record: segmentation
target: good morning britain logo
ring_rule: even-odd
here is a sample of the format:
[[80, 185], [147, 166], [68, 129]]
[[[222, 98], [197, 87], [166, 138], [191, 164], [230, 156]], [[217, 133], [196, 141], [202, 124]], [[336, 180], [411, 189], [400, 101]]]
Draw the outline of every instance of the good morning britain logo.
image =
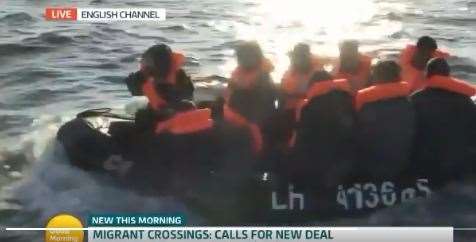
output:
[[46, 20], [51, 21], [68, 21], [91, 22], [100, 22], [123, 21], [164, 21], [166, 18], [166, 10], [161, 8], [86, 8], [64, 7], [47, 7], [44, 14]]

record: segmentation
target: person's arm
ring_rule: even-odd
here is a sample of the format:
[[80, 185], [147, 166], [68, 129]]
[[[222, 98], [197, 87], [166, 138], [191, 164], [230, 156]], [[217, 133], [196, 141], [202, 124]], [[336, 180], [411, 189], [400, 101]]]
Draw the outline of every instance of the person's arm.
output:
[[145, 78], [141, 71], [135, 71], [137, 72], [130, 73], [127, 78], [126, 77], [124, 81], [126, 84], [128, 89], [133, 96], [143, 96], [142, 87], [145, 81]]
[[178, 88], [182, 91], [182, 99], [193, 100], [195, 87], [190, 77], [186, 74], [184, 70], [180, 69], [177, 73], [176, 79]]

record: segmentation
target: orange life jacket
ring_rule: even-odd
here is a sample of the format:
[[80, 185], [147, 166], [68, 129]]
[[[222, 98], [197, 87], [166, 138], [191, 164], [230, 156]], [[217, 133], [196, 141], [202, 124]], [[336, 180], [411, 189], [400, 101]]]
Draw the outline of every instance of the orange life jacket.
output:
[[211, 109], [196, 109], [189, 111], [181, 112], [176, 114], [171, 118], [165, 121], [159, 122], [156, 124], [155, 131], [156, 134], [160, 134], [166, 132], [173, 133], [171, 134], [179, 135], [193, 133], [201, 131], [212, 128], [213, 124], [213, 121], [211, 117]]
[[410, 85], [405, 82], [397, 82], [393, 83], [378, 84], [359, 91], [358, 92], [355, 99], [355, 107], [358, 112], [365, 104], [366, 104], [382, 100], [393, 98], [402, 97], [407, 97], [410, 93]]
[[[149, 79], [144, 82], [142, 89], [143, 94], [148, 98], [149, 104], [154, 110], [158, 110], [166, 105], [166, 101], [158, 94], [155, 88], [154, 81], [153, 79]], [[185, 61], [185, 56], [182, 54], [173, 52], [172, 55], [172, 62], [170, 71], [166, 78], [166, 82], [171, 84], [175, 84], [176, 78], [176, 74], [180, 68], [181, 68]]]
[[307, 87], [309, 80], [316, 71], [320, 70], [324, 67], [318, 57], [312, 55], [311, 60], [311, 69], [306, 73], [301, 73], [291, 68], [284, 73], [281, 83], [281, 90], [287, 95], [285, 103], [285, 109], [295, 109], [301, 98], [305, 97], [306, 90], [299, 90], [303, 85]]
[[447, 76], [446, 76], [435, 75], [430, 78], [427, 81], [426, 87], [442, 89], [461, 94], [471, 97], [476, 95], [476, 86], [455, 78]]
[[359, 66], [357, 72], [353, 74], [349, 73], [341, 72], [339, 64], [336, 69], [337, 70], [334, 75], [334, 78], [339, 79], [345, 79], [349, 80], [350, 83], [353, 88], [353, 90], [357, 91], [361, 89], [366, 87], [370, 76], [371, 70], [371, 66], [372, 58], [366, 55], [361, 54], [359, 57]]
[[256, 153], [259, 153], [262, 149], [263, 143], [263, 139], [261, 131], [259, 126], [256, 124], [248, 120], [240, 114], [232, 109], [231, 107], [225, 104], [223, 108], [223, 111], [224, 119], [229, 122], [236, 126], [241, 127], [246, 127], [249, 131], [252, 137], [252, 142], [253, 148]]
[[[349, 93], [350, 95], [354, 95], [352, 88], [347, 79], [337, 79], [335, 80], [323, 81], [315, 83], [311, 86], [307, 92], [305, 99], [301, 99], [297, 106], [295, 114], [295, 120], [296, 122], [301, 119], [301, 115], [302, 109], [306, 106], [309, 101], [314, 98], [328, 93], [335, 90], [343, 91]], [[289, 142], [289, 147], [293, 147], [295, 143], [296, 139], [296, 131], [294, 130], [291, 138]]]
[[[401, 74], [402, 80], [409, 83], [412, 92], [421, 89], [425, 86], [425, 80], [426, 80], [424, 71], [416, 69], [412, 64], [412, 60], [418, 48], [414, 45], [407, 45], [405, 49], [402, 50], [399, 63], [402, 69]], [[448, 58], [449, 54], [445, 52], [440, 50], [436, 50], [432, 57], [435, 58]]]
[[158, 110], [166, 105], [167, 103], [157, 92], [155, 88], [154, 82], [152, 79], [148, 79], [150, 80], [145, 81], [142, 87], [142, 91], [145, 96], [147, 97], [149, 104], [150, 107], [155, 110]]

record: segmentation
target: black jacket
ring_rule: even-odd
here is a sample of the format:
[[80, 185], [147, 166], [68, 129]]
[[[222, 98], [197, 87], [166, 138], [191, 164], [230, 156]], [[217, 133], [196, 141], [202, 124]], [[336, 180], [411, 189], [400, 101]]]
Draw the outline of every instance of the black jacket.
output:
[[411, 152], [414, 140], [415, 126], [415, 113], [413, 107], [407, 97], [399, 97], [395, 98], [385, 99], [365, 104], [357, 114], [356, 141], [359, 159], [358, 165], [355, 169], [361, 178], [366, 179], [385, 180], [394, 178], [398, 176], [409, 166], [410, 162]]
[[263, 73], [258, 79], [253, 87], [249, 88], [245, 88], [235, 87], [231, 82], [229, 88], [231, 92], [228, 105], [234, 110], [243, 116], [249, 121], [260, 125], [272, 115], [276, 111], [275, 102], [278, 98], [278, 94], [269, 74]]
[[301, 117], [296, 129], [296, 138], [294, 147], [289, 165], [289, 171], [293, 172], [293, 180], [297, 181], [301, 180], [306, 184], [313, 184], [336, 185], [335, 183], [340, 181], [352, 167], [354, 155], [353, 144], [353, 130], [355, 126], [355, 112], [353, 106], [353, 99], [351, 95], [343, 91], [334, 90], [326, 94], [311, 98], [301, 111]]
[[427, 176], [434, 178], [435, 182], [444, 182], [445, 179], [453, 179], [461, 177], [465, 174], [474, 173], [474, 162], [476, 162], [476, 106], [470, 97], [457, 93], [435, 88], [428, 88], [412, 95], [411, 99], [417, 115], [417, 131], [414, 155], [415, 168], [420, 175]]
[[[192, 100], [193, 98], [194, 86], [192, 81], [189, 76], [187, 76], [184, 70], [180, 69], [177, 73], [176, 80], [176, 85], [165, 84], [157, 84], [156, 89], [157, 93], [163, 97], [167, 101], [178, 101], [186, 99], [187, 100]], [[143, 96], [142, 87], [145, 81], [145, 78], [140, 71], [132, 73], [124, 80], [129, 90], [133, 96]]]
[[[167, 83], [160, 83], [156, 84], [156, 92], [168, 103], [167, 107], [160, 111], [156, 111], [149, 107], [139, 110], [136, 114], [136, 127], [140, 130], [147, 130], [154, 126], [157, 121], [166, 119], [173, 114], [178, 107], [176, 106], [183, 106], [183, 104], [193, 100], [194, 86], [189, 76], [181, 69], [177, 72], [176, 80], [176, 84], [172, 85]], [[140, 96], [144, 95], [142, 89], [143, 85], [146, 80], [140, 71], [131, 73], [124, 81], [133, 96]]]

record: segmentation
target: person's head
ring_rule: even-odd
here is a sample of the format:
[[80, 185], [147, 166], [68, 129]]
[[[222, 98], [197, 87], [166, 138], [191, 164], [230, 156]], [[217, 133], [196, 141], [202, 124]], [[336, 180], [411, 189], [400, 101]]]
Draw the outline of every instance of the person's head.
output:
[[322, 71], [316, 71], [311, 77], [309, 83], [309, 85], [311, 85], [318, 82], [333, 80], [334, 79], [332, 75], [328, 72], [324, 70], [320, 70]]
[[298, 43], [289, 54], [291, 63], [291, 66], [299, 71], [306, 71], [310, 69], [311, 65], [311, 52], [310, 47], [308, 44], [302, 43]]
[[141, 63], [141, 70], [146, 77], [153, 77], [157, 80], [162, 80], [166, 79], [169, 73], [172, 66], [172, 51], [170, 47], [164, 44], [158, 44], [149, 48], [142, 54]]
[[245, 69], [254, 69], [260, 66], [263, 58], [264, 57], [261, 48], [257, 42], [255, 41], [244, 41], [239, 44], [238, 45], [235, 49], [237, 60], [239, 66]]
[[429, 78], [435, 75], [448, 76], [450, 75], [451, 71], [450, 67], [446, 60], [443, 58], [432, 58], [428, 63], [426, 69], [426, 74], [427, 78]]
[[428, 36], [423, 36], [418, 39], [416, 46], [419, 51], [428, 52], [432, 53], [433, 52], [438, 48], [436, 41], [436, 40]]
[[390, 61], [389, 60], [385, 61], [381, 61], [377, 63], [373, 70], [373, 77], [376, 84], [383, 83], [399, 82], [401, 80], [400, 75], [401, 71], [401, 67], [394, 61]]
[[359, 42], [355, 40], [344, 40], [340, 45], [340, 56], [343, 57], [357, 57], [359, 54]]
[[419, 70], [424, 70], [428, 61], [432, 58], [434, 53], [438, 47], [436, 41], [432, 38], [428, 36], [423, 36], [417, 41], [416, 50], [415, 54], [412, 59], [412, 65]]
[[347, 73], [357, 73], [360, 62], [359, 57], [359, 45], [358, 41], [354, 40], [345, 40], [347, 41], [343, 41], [340, 45], [340, 71]]

